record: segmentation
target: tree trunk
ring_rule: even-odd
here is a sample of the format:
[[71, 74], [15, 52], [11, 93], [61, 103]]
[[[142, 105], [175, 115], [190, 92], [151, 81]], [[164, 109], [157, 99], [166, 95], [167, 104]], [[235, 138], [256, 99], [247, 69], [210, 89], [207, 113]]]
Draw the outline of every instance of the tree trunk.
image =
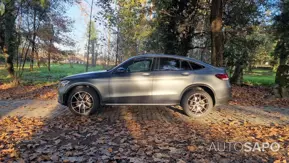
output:
[[10, 76], [14, 77], [15, 74], [14, 73], [13, 59], [16, 54], [17, 42], [16, 32], [15, 25], [16, 13], [15, 0], [9, 0], [11, 1], [6, 4], [6, 9], [5, 7], [6, 13], [4, 18], [5, 30], [5, 36], [4, 51], [3, 51], [6, 57], [6, 67], [8, 72]]
[[280, 53], [280, 65], [286, 65], [288, 60], [288, 56], [286, 52], [285, 53], [285, 49], [284, 52]]
[[6, 56], [7, 54], [6, 63], [6, 68], [10, 76], [14, 77], [15, 73], [13, 63], [13, 58], [14, 54], [12, 54], [11, 50], [10, 53], [8, 49], [8, 52], [5, 47], [4, 50], [5, 48], [4, 53]]
[[48, 71], [51, 71], [50, 65], [51, 61], [51, 50], [53, 41], [51, 40], [50, 40], [48, 52]]
[[23, 58], [23, 62], [20, 75], [19, 74], [19, 79], [21, 77], [24, 71], [24, 67], [26, 62], [27, 57], [30, 47], [30, 43], [28, 43], [28, 46], [26, 50], [25, 54]]
[[237, 65], [235, 67], [234, 73], [230, 81], [231, 81], [232, 84], [241, 85], [242, 85], [243, 81], [243, 73], [244, 65], [240, 64], [242, 63], [237, 63]]
[[252, 72], [253, 68], [252, 65], [252, 61], [249, 61], [248, 70], [250, 72]]
[[21, 42], [21, 36], [20, 31], [17, 35], [17, 43], [16, 56], [17, 57], [16, 60], [16, 71], [19, 67], [19, 46]]
[[[29, 42], [27, 42], [26, 41], [23, 45], [21, 52], [21, 54], [19, 60], [19, 64], [18, 62], [19, 65], [18, 70], [20, 70], [21, 66], [22, 61], [23, 63], [23, 57], [24, 59], [26, 45], [28, 46], [29, 46]], [[28, 45], [27, 44], [28, 43]]]
[[70, 62], [70, 68], [73, 68], [73, 64], [72, 61], [73, 63], [72, 57], [69, 62]]
[[222, 0], [212, 0], [211, 11], [211, 45], [212, 49], [211, 56], [211, 63], [212, 65], [221, 67], [223, 66], [223, 62], [224, 44], [224, 40], [222, 30], [223, 25], [222, 23], [222, 19], [223, 5]]
[[33, 24], [33, 29], [32, 44], [32, 49], [31, 56], [30, 67], [30, 71], [34, 70], [33, 69], [34, 61], [35, 45], [36, 33], [36, 9], [34, 9]]
[[40, 67], [40, 63], [39, 54], [37, 50], [36, 54], [37, 66], [39, 69]]
[[91, 51], [92, 57], [91, 55], [91, 60], [92, 62], [91, 64], [94, 68], [96, 66], [95, 63], [95, 46], [96, 40], [91, 40], [91, 46], [92, 46]]

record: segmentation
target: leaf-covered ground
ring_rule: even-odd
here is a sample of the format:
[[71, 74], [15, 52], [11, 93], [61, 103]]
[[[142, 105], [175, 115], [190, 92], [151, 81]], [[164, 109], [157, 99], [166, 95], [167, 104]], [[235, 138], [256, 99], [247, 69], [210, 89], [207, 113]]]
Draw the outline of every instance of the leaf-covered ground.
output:
[[[18, 161], [23, 162], [180, 162], [277, 162], [289, 162], [289, 134], [288, 103], [288, 99], [278, 99], [270, 98], [271, 90], [267, 87], [243, 87], [233, 86], [233, 100], [230, 105], [219, 108], [206, 118], [199, 120], [194, 120], [187, 118], [179, 107], [163, 108], [139, 107], [107, 108], [100, 114], [88, 118], [74, 116], [67, 111], [57, 107], [51, 103], [56, 100], [56, 85], [46, 86], [7, 88], [7, 85], [1, 85], [0, 99], [14, 99], [13, 101], [3, 101], [7, 108], [11, 107], [11, 112], [16, 116], [0, 118], [0, 162]], [[243, 150], [228, 149], [229, 143], [239, 143], [247, 142], [260, 144], [277, 142], [281, 146], [277, 153], [270, 150], [247, 152]], [[46, 118], [37, 118], [17, 117], [19, 110], [41, 113], [41, 109], [53, 108], [47, 112], [57, 116]], [[15, 99], [35, 99], [46, 99], [52, 99], [50, 105], [41, 106], [41, 101], [37, 102], [39, 108], [35, 108], [36, 102], [32, 104], [19, 102]], [[217, 150], [212, 148], [212, 143], [219, 146]], [[16, 95], [18, 91], [23, 91], [20, 95]], [[15, 108], [17, 111], [12, 112]], [[13, 104], [15, 100], [17, 104]]]
[[267, 106], [284, 107], [288, 107], [289, 105], [289, 98], [274, 98], [272, 89], [271, 87], [261, 86], [233, 86], [232, 89], [233, 100], [229, 103], [233, 105], [250, 106]]
[[[197, 121], [188, 123], [175, 117], [174, 120], [168, 123], [160, 120], [156, 121], [139, 121], [132, 118], [127, 114], [118, 121], [111, 123], [105, 119], [94, 116], [89, 118], [83, 117], [66, 116], [60, 117], [47, 121], [37, 118], [29, 118], [11, 117], [1, 120], [0, 125], [1, 136], [0, 139], [0, 161], [5, 162], [16, 160], [24, 162], [129, 162], [231, 162], [269, 162], [288, 161], [289, 151], [289, 126], [255, 126], [251, 124], [238, 125], [230, 124], [219, 125], [198, 123]], [[257, 151], [251, 152], [247, 152], [236, 150], [215, 151], [210, 149], [212, 142], [216, 143], [233, 142], [277, 142], [282, 146], [278, 152], [273, 152], [267, 149], [263, 152]]]
[[0, 95], [0, 100], [15, 100], [34, 99], [56, 99], [57, 97], [57, 85], [55, 84], [40, 85], [30, 86], [19, 86], [15, 87], [10, 85], [11, 84], [2, 84], [0, 87], [1, 94]]

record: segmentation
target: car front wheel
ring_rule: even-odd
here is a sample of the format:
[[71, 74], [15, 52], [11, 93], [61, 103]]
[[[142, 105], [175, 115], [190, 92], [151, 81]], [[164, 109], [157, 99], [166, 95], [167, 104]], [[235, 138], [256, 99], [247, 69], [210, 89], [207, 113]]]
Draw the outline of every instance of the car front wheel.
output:
[[213, 108], [213, 102], [211, 96], [206, 92], [202, 90], [192, 90], [188, 92], [184, 95], [184, 96], [181, 104], [183, 108], [185, 113], [189, 116], [195, 118], [197, 118], [205, 116], [211, 112]]
[[77, 115], [82, 115], [87, 116], [92, 114], [96, 112], [99, 106], [99, 100], [97, 95], [95, 91], [88, 87], [80, 86], [75, 88], [74, 88], [70, 94], [68, 100], [68, 106], [69, 108], [72, 112], [73, 113]]

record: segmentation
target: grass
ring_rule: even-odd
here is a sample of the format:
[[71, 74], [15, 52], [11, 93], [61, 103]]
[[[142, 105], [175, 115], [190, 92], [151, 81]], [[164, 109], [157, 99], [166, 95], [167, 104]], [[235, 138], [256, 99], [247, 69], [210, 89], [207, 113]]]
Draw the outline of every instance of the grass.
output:
[[[51, 71], [49, 72], [46, 66], [43, 66], [39, 68], [35, 67], [33, 71], [29, 71], [29, 64], [26, 64], [21, 83], [25, 85], [38, 84], [47, 84], [56, 82], [61, 78], [71, 75], [85, 72], [85, 65], [75, 64], [73, 64], [73, 68], [70, 67], [70, 64], [52, 64], [51, 67]], [[11, 81], [12, 80], [8, 75], [7, 71], [4, 67], [0, 67], [0, 82], [7, 83]], [[103, 70], [103, 66], [98, 66], [94, 67], [89, 67], [89, 71], [92, 71]]]
[[245, 72], [244, 77], [244, 82], [247, 83], [255, 85], [264, 85], [269, 86], [274, 85], [275, 81], [275, 74], [272, 70], [256, 69], [255, 69], [251, 72]]

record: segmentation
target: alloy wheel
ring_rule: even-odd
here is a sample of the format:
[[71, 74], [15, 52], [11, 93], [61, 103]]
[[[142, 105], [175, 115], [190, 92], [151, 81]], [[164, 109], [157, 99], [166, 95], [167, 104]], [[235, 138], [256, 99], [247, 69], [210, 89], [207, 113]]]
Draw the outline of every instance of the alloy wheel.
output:
[[81, 91], [83, 92], [77, 92], [73, 95], [71, 99], [71, 103], [72, 109], [76, 112], [80, 114], [86, 114], [90, 112], [93, 107], [94, 104], [92, 95], [87, 92]]
[[201, 94], [197, 93], [190, 96], [190, 97], [188, 101], [189, 109], [193, 114], [197, 115], [201, 115], [206, 112], [209, 108], [209, 101], [206, 96], [205, 96]]

